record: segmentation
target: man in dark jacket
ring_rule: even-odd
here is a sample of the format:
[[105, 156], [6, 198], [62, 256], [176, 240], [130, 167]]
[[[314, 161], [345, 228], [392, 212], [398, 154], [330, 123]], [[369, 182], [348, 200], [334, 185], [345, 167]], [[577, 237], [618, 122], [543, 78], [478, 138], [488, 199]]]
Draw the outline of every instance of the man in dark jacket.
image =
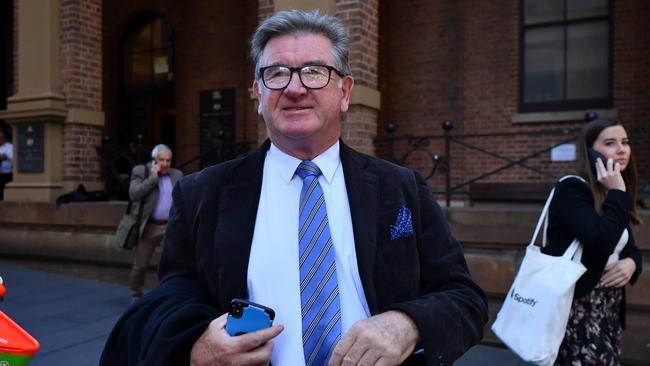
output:
[[[251, 42], [256, 71], [253, 89], [270, 138], [258, 150], [246, 158], [217, 165], [187, 177], [177, 184], [160, 267], [161, 285], [128, 310], [118, 322], [108, 341], [102, 359], [102, 365], [261, 365], [270, 362], [276, 366], [292, 365], [413, 364], [443, 365], [449, 364], [481, 339], [487, 316], [486, 297], [469, 275], [460, 244], [451, 236], [445, 217], [420, 174], [353, 150], [340, 140], [341, 114], [347, 111], [354, 82], [348, 63], [348, 34], [339, 20], [313, 12], [281, 12], [261, 23]], [[230, 302], [240, 297], [275, 309], [275, 326], [233, 337], [224, 329]]]

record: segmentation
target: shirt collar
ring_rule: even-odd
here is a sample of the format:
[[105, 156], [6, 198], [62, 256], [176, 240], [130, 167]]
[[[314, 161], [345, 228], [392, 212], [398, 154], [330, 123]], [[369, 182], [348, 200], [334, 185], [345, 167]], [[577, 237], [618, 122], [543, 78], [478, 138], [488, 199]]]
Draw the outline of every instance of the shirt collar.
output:
[[[267, 155], [267, 158], [275, 169], [279, 172], [286, 184], [290, 183], [298, 166], [303, 161], [283, 152], [272, 143]], [[328, 184], [331, 183], [335, 173], [340, 164], [340, 158], [339, 141], [337, 140], [335, 144], [319, 155], [311, 160], [316, 164], [317, 164]]]

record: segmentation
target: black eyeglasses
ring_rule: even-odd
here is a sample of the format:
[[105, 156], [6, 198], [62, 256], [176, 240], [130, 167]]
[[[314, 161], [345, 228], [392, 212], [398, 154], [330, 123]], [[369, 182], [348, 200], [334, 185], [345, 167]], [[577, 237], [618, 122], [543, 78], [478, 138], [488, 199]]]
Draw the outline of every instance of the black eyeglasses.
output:
[[261, 78], [263, 83], [268, 89], [277, 90], [286, 88], [290, 83], [293, 73], [297, 72], [300, 80], [303, 86], [308, 89], [321, 89], [327, 86], [331, 78], [331, 72], [333, 71], [341, 78], [345, 76], [342, 72], [331, 66], [325, 65], [308, 65], [299, 67], [277, 66], [270, 66], [259, 68], [259, 78]]

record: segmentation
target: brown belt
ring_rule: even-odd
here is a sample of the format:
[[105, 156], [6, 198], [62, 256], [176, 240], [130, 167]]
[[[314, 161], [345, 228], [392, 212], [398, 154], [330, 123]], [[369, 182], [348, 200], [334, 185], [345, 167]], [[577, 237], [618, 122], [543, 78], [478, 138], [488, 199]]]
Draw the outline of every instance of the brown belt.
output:
[[149, 223], [157, 225], [166, 225], [168, 221], [166, 220], [159, 220], [149, 219], [148, 222]]

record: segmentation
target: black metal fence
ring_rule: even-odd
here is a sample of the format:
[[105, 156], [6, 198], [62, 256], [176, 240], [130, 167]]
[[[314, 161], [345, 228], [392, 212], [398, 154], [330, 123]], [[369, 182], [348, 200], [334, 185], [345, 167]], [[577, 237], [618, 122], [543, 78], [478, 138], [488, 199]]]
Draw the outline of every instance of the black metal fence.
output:
[[[103, 176], [106, 186], [106, 190], [110, 199], [119, 200], [127, 200], [132, 168], [139, 164], [144, 164], [151, 160], [152, 145], [142, 143], [142, 139], [139, 135], [137, 141], [126, 145], [112, 144], [110, 137], [104, 137], [101, 144], [97, 149], [101, 161]], [[187, 174], [204, 167], [246, 155], [258, 143], [254, 141], [232, 142], [221, 142], [211, 146], [201, 146], [197, 144], [175, 145], [170, 145], [176, 156], [185, 156], [189, 154], [178, 154], [182, 150], [200, 150], [201, 152], [186, 160], [171, 165]]]
[[[423, 156], [430, 161], [421, 164], [417, 169], [427, 179], [434, 178], [438, 172], [444, 174], [444, 190], [434, 190], [434, 194], [444, 194], [447, 207], [450, 207], [451, 195], [469, 195], [469, 186], [476, 182], [484, 180], [513, 167], [519, 167], [534, 173], [542, 179], [551, 181], [559, 176], [550, 169], [545, 169], [529, 164], [531, 160], [542, 156], [558, 146], [573, 142], [577, 139], [579, 128], [547, 129], [532, 130], [521, 132], [484, 133], [468, 134], [454, 134], [452, 121], [444, 121], [441, 126], [444, 133], [431, 135], [415, 136], [406, 135], [396, 136], [397, 126], [392, 123], [388, 125], [388, 136], [375, 139], [375, 144], [386, 152], [389, 160], [398, 164], [408, 166], [409, 158], [416, 154]], [[461, 157], [452, 154], [454, 146], [476, 152], [480, 155], [492, 157], [499, 160], [501, 164], [497, 167], [473, 176], [452, 183], [452, 172], [453, 162]], [[541, 137], [552, 142], [539, 149], [534, 149], [520, 157], [514, 158], [498, 152], [493, 144], [476, 143], [497, 139], [508, 140], [516, 137]], [[586, 120], [596, 119], [596, 114], [586, 114]], [[432, 150], [444, 150], [441, 154], [436, 154]], [[396, 145], [401, 145], [398, 154]], [[479, 145], [493, 146], [488, 148]], [[442, 149], [439, 144], [444, 144]]]

